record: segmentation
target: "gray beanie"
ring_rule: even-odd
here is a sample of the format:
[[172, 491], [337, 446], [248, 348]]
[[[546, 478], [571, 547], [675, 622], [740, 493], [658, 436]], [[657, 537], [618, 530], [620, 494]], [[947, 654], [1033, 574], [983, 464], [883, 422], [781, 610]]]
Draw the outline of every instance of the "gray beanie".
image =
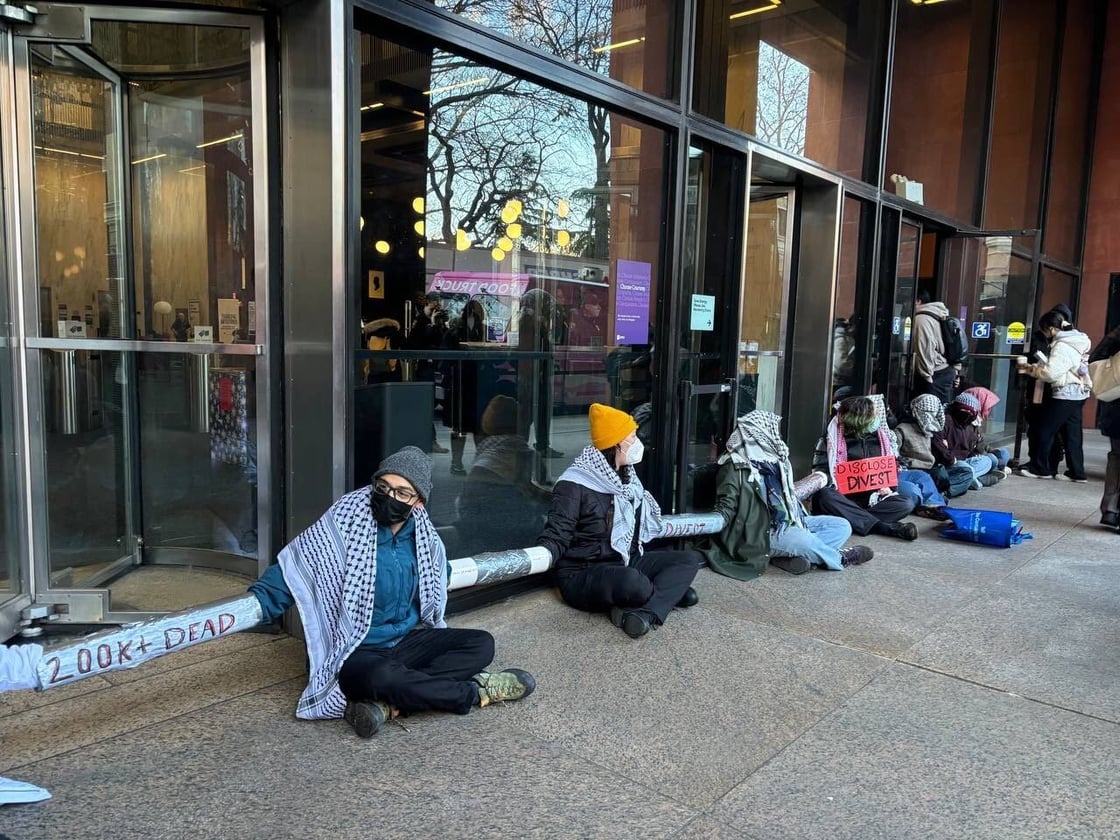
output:
[[429, 456], [416, 446], [407, 446], [383, 459], [373, 477], [374, 482], [384, 474], [395, 474], [407, 479], [421, 496], [424, 502], [428, 501], [432, 488], [432, 462]]

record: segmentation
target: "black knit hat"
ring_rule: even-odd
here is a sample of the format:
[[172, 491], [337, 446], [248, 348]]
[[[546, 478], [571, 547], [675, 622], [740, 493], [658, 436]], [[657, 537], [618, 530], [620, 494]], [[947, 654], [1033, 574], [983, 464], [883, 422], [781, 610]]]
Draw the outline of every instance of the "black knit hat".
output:
[[416, 446], [406, 446], [383, 459], [372, 478], [374, 482], [383, 475], [390, 474], [399, 475], [410, 482], [426, 503], [429, 498], [432, 488], [432, 462], [429, 456]]

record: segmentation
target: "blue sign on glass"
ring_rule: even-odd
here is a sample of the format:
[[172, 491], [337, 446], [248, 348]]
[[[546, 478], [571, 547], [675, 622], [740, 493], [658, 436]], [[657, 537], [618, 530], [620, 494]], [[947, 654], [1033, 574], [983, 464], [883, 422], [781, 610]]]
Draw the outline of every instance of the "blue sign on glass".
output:
[[974, 339], [986, 339], [991, 337], [991, 322], [978, 321], [971, 324], [971, 337]]

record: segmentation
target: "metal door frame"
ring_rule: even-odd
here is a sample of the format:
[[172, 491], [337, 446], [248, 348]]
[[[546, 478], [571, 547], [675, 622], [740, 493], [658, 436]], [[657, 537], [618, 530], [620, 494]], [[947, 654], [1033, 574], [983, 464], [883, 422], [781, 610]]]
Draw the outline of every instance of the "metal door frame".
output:
[[[154, 549], [143, 558], [140, 544], [113, 565], [126, 567], [145, 562], [177, 564], [189, 558], [190, 564], [258, 573], [266, 567], [272, 554], [273, 469], [276, 444], [271, 428], [280, 403], [271, 391], [271, 276], [268, 144], [270, 121], [264, 21], [261, 16], [237, 13], [52, 4], [48, 9], [83, 13], [88, 37], [90, 20], [229, 27], [249, 30], [253, 181], [252, 185], [254, 261], [252, 269], [256, 303], [255, 333], [258, 344], [200, 344], [130, 339], [136, 328], [130, 309], [121, 324], [126, 337], [119, 339], [61, 339], [39, 335], [37, 249], [30, 44], [49, 42], [119, 86], [117, 121], [120, 139], [123, 260], [121, 306], [129, 305], [135, 293], [131, 217], [132, 192], [129, 168], [127, 90], [119, 76], [83, 50], [66, 44], [82, 44], [83, 39], [52, 38], [41, 25], [32, 24], [19, 33], [0, 29], [0, 128], [8, 142], [2, 149], [5, 190], [4, 226], [7, 242], [8, 287], [12, 294], [12, 344], [20, 461], [19, 514], [22, 587], [17, 597], [0, 606], [0, 640], [12, 636], [21, 618], [56, 616], [59, 623], [121, 623], [150, 617], [150, 612], [112, 611], [107, 588], [53, 589], [50, 580], [50, 550], [47, 526], [46, 444], [40, 351], [64, 349], [119, 352], [130, 374], [124, 398], [132, 404], [131, 421], [124, 424], [126, 452], [136, 453], [139, 424], [135, 370], [136, 353], [255, 355], [257, 462], [257, 559], [238, 558], [203, 549]], [[137, 460], [134, 456], [125, 493], [134, 536], [140, 535], [141, 498]]]

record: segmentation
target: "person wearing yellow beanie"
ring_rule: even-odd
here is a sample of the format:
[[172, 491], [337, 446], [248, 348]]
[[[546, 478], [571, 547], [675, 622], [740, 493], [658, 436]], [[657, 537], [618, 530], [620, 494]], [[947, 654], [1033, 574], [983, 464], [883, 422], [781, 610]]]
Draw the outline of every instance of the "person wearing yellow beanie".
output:
[[549, 516], [538, 543], [551, 551], [561, 598], [569, 605], [588, 612], [608, 612], [613, 623], [634, 639], [663, 623], [674, 607], [688, 608], [699, 601], [691, 583], [704, 558], [697, 550], [645, 550], [645, 544], [663, 534], [661, 511], [656, 501], [643, 487], [633, 467], [643, 456], [644, 444], [637, 435], [638, 425], [632, 416], [612, 407], [596, 403], [589, 408], [590, 443], [555, 483]]

